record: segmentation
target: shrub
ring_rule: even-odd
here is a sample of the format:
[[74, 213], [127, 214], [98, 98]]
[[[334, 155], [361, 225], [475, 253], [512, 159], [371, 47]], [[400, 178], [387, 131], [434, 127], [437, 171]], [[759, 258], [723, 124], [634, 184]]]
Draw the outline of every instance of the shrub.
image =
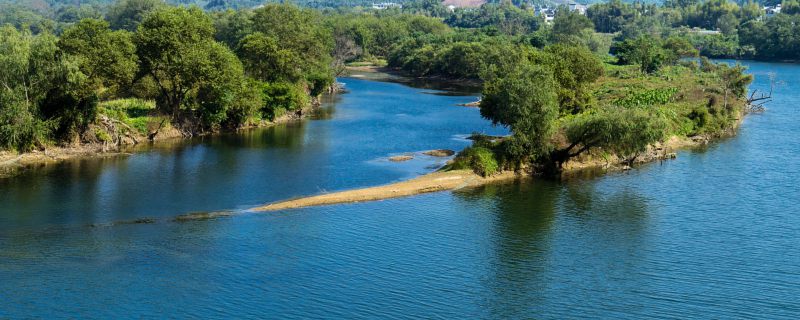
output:
[[697, 107], [691, 111], [687, 117], [694, 123], [694, 133], [697, 134], [702, 133], [703, 129], [706, 127], [710, 120], [711, 116], [707, 108], [703, 107]]
[[485, 147], [475, 146], [468, 148], [459, 153], [453, 163], [449, 167], [449, 169], [472, 169], [475, 173], [484, 177], [492, 175], [496, 173], [500, 167], [493, 151]]
[[288, 111], [299, 110], [309, 105], [308, 96], [300, 86], [296, 84], [280, 82], [268, 83], [263, 84], [263, 97], [264, 105], [262, 109], [262, 114], [266, 116], [269, 120], [273, 120]]

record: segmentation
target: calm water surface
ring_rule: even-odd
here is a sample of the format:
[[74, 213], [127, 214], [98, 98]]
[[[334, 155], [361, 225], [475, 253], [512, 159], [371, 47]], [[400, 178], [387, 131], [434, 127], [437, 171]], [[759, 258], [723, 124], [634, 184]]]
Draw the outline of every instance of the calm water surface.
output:
[[[768, 71], [776, 74], [776, 95], [765, 114], [748, 116], [737, 136], [697, 152], [681, 152], [677, 160], [593, 179], [575, 179], [563, 182], [530, 181], [361, 204], [342, 205], [178, 223], [169, 220], [182, 213], [247, 207], [293, 196], [386, 183], [431, 171], [443, 160], [419, 156], [411, 162], [399, 164], [385, 161], [391, 155], [437, 148], [460, 149], [468, 145], [463, 136], [477, 130], [495, 135], [504, 132], [480, 119], [477, 110], [453, 105], [474, 100], [475, 96], [452, 96], [390, 83], [344, 79], [351, 92], [332, 102], [316, 120], [235, 135], [206, 138], [175, 146], [161, 145], [125, 158], [77, 161], [32, 171], [13, 179], [0, 181], [0, 318], [46, 317], [141, 318], [172, 313], [186, 317], [329, 318], [800, 318], [800, 140], [800, 65], [747, 63], [757, 78], [752, 88], [768, 88]], [[151, 224], [119, 224], [145, 216], [157, 220]]]

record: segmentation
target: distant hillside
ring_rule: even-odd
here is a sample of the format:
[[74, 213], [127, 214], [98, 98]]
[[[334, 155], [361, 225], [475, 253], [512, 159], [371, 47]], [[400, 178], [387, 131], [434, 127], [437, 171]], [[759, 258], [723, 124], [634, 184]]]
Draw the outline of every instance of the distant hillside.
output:
[[[42, 12], [66, 6], [90, 6], [105, 7], [118, 1], [116, 0], [0, 0], [0, 4], [16, 4]], [[195, 5], [210, 10], [250, 8], [266, 3], [282, 2], [284, 0], [163, 0], [167, 3], [175, 5]], [[369, 7], [374, 3], [389, 2], [394, 2], [402, 4], [420, 0], [290, 0], [296, 5], [314, 8], [354, 7], [358, 6]], [[510, 0], [515, 4], [527, 3], [551, 5], [555, 6], [575, 2], [583, 4], [587, 4], [607, 2], [606, 0]], [[442, 0], [443, 5], [447, 6], [452, 5], [456, 7], [478, 7], [486, 3], [499, 3], [503, 0]], [[662, 3], [664, 0], [644, 0], [645, 3]], [[622, 0], [626, 2], [633, 2], [637, 0]]]

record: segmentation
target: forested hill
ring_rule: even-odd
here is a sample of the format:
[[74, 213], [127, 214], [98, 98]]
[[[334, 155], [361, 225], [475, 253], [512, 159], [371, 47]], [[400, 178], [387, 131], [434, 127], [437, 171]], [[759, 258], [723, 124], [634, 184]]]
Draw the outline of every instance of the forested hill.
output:
[[[116, 2], [115, 0], [0, 0], [0, 4], [13, 4], [20, 5], [41, 11], [50, 10], [54, 10], [66, 6], [96, 6], [100, 7], [107, 6]], [[267, 3], [273, 3], [282, 2], [279, 0], [155, 0], [174, 5], [196, 5], [202, 8], [210, 10], [226, 9], [230, 8], [234, 9], [251, 8]], [[385, 2], [383, 1], [359, 0], [295, 0], [291, 2], [299, 6], [319, 8], [354, 7], [358, 6], [369, 7], [374, 3]], [[402, 3], [404, 2], [410, 2], [406, 0], [393, 0], [388, 2]]]
[[[370, 7], [375, 3], [390, 2], [414, 6], [423, 6], [443, 2], [438, 0], [293, 0], [289, 2], [302, 7], [322, 8], [357, 7]], [[175, 5], [195, 5], [210, 10], [252, 8], [267, 3], [279, 3], [283, 0], [156, 0]], [[56, 10], [61, 7], [68, 6], [107, 6], [116, 2], [115, 0], [0, 0], [0, 4], [16, 4], [38, 10]], [[565, 5], [572, 2], [587, 4], [605, 2], [604, 0], [580, 0], [576, 1], [566, 0], [511, 0], [514, 5], [532, 4], [538, 6], [552, 6]], [[444, 2], [460, 7], [475, 7], [485, 3], [501, 3], [503, 0], [453, 0]], [[638, 2], [651, 3], [661, 3], [661, 0], [647, 0]], [[635, 2], [630, 0], [628, 2]]]
[[[19, 5], [40, 11], [55, 10], [67, 6], [79, 7], [80, 6], [89, 6], [104, 7], [115, 3], [117, 1], [111, 0], [0, 0], [0, 4], [10, 4]], [[210, 9], [223, 8], [250, 8], [264, 3], [264, 0], [156, 0], [154, 1], [164, 2], [175, 5], [196, 5], [201, 7]]]

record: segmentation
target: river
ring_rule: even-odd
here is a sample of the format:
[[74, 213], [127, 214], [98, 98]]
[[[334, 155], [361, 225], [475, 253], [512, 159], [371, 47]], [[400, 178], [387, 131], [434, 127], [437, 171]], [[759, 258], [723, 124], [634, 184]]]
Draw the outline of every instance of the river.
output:
[[[441, 165], [444, 160], [420, 155], [407, 163], [388, 162], [388, 156], [441, 148], [460, 149], [470, 144], [464, 137], [473, 132], [503, 134], [480, 117], [476, 109], [455, 106], [477, 97], [353, 78], [342, 79], [350, 92], [332, 99], [314, 119], [276, 127], [147, 147], [125, 157], [71, 161], [30, 171], [0, 182], [0, 318], [137, 318], [173, 314], [183, 317], [327, 318], [800, 318], [800, 187], [796, 186], [800, 175], [800, 65], [745, 62], [757, 77], [751, 89], [769, 89], [769, 71], [775, 74], [775, 93], [766, 113], [747, 116], [738, 135], [697, 151], [682, 151], [676, 160], [646, 165], [628, 172], [556, 182], [535, 180], [368, 203], [339, 205], [175, 223], [171, 219], [185, 213], [240, 209], [291, 197], [387, 183], [423, 174]], [[153, 220], [147, 224], [129, 223], [145, 217]]]

